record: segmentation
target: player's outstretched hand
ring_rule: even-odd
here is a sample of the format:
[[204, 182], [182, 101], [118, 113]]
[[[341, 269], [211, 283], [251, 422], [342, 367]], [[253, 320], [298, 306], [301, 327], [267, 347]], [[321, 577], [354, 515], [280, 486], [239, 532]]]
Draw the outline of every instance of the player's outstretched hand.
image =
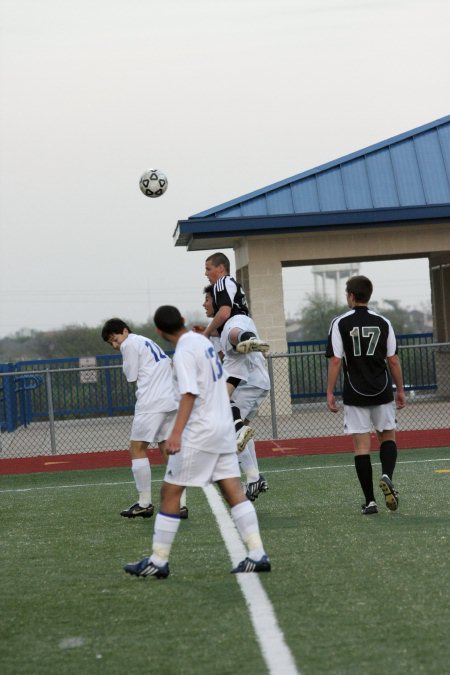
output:
[[196, 333], [204, 333], [206, 327], [204, 325], [198, 324], [194, 324], [191, 326], [191, 330]]

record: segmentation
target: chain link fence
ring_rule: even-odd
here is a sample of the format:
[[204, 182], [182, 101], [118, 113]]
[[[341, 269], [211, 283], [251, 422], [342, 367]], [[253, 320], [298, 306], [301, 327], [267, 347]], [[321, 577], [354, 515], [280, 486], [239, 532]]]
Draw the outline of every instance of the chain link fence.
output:
[[[57, 369], [44, 365], [40, 368], [16, 370], [4, 366], [0, 374], [0, 458], [13, 458], [95, 452], [127, 449], [135, 400], [134, 387], [126, 382], [120, 364], [100, 365], [91, 361], [86, 366], [70, 367], [62, 362]], [[326, 406], [327, 361], [322, 350], [282, 354], [270, 354], [268, 358], [268, 368], [272, 386], [270, 393], [252, 424], [257, 440], [328, 437], [343, 435], [342, 404], [338, 414], [329, 413]], [[450, 344], [420, 344], [400, 347], [398, 352], [402, 362], [408, 406], [398, 413], [398, 430], [442, 430], [450, 446]]]

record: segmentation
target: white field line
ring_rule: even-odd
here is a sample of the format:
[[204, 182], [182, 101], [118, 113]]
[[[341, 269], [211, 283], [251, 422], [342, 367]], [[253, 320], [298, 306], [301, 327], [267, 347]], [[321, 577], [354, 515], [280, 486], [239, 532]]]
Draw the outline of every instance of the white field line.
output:
[[[256, 636], [260, 645], [263, 657], [271, 675], [299, 675], [294, 659], [285, 641], [284, 636], [278, 624], [273, 607], [256, 573], [248, 573], [235, 575], [247, 605]], [[214, 486], [210, 485], [203, 489], [212, 511], [216, 519], [223, 539], [234, 568], [248, 554], [229, 513]]]
[[[64, 485], [40, 486], [25, 488], [0, 489], [0, 494], [29, 492], [46, 490], [65, 489], [108, 486], [113, 486], [130, 484], [134, 484], [134, 481], [119, 481], [117, 482], [107, 482]], [[296, 467], [290, 468], [264, 470], [264, 474], [287, 472], [296, 472], [322, 470], [350, 468], [354, 468], [354, 464], [349, 464], [322, 466]], [[443, 458], [437, 458], [418, 460], [398, 460], [396, 465], [403, 464], [416, 464], [421, 463], [444, 462], [450, 461], [450, 456]], [[152, 480], [152, 483], [158, 483], [163, 482], [160, 480]], [[379, 465], [379, 462], [372, 462], [374, 466]]]

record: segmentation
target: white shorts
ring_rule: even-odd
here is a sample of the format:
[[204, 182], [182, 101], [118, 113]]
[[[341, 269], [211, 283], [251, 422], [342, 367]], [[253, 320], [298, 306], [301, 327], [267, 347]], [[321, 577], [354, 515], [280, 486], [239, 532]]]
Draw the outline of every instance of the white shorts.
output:
[[242, 382], [234, 391], [232, 395], [232, 399], [240, 409], [242, 420], [247, 419], [249, 420], [255, 417], [263, 401], [267, 396], [269, 392], [268, 391]]
[[140, 413], [134, 416], [131, 431], [130, 440], [150, 443], [155, 442], [161, 442], [167, 439], [174, 423], [177, 411], [157, 413]]
[[188, 447], [183, 447], [179, 453], [169, 456], [164, 481], [172, 484], [191, 487], [204, 487], [211, 483], [225, 479], [237, 477], [240, 478], [240, 470], [237, 455], [235, 451], [228, 453], [217, 454], [198, 450]]
[[224, 355], [223, 365], [228, 377], [234, 377], [247, 382], [249, 375], [249, 364], [248, 355], [237, 352], [233, 347], [229, 340], [229, 334], [231, 329], [237, 327], [244, 331], [255, 332], [255, 326], [253, 320], [249, 317], [245, 315], [236, 315], [227, 320], [224, 326], [220, 339], [221, 345]]
[[379, 432], [396, 429], [396, 420], [395, 403], [393, 402], [377, 406], [361, 407], [344, 405], [344, 432], [347, 434], [369, 433], [374, 429]]

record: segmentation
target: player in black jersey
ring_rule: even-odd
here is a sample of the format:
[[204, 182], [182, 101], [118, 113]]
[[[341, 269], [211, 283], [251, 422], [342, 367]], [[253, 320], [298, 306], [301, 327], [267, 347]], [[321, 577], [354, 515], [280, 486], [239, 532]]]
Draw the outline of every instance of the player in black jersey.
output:
[[268, 352], [269, 344], [259, 339], [256, 333], [254, 324], [249, 315], [249, 311], [243, 289], [230, 275], [230, 262], [227, 256], [221, 252], [217, 252], [208, 257], [205, 262], [205, 274], [213, 288], [214, 317], [206, 328], [194, 326], [193, 330], [200, 330], [207, 339], [219, 334], [221, 340], [225, 369], [228, 374], [227, 386], [231, 402], [237, 437], [237, 448], [240, 453], [253, 435], [253, 431], [250, 426], [244, 424], [241, 418], [240, 410], [232, 398], [233, 392], [240, 382], [247, 382], [249, 374], [248, 360], [243, 357], [250, 352]]
[[[366, 500], [362, 507], [362, 514], [372, 514], [378, 511], [373, 489], [372, 468], [370, 456], [371, 435], [372, 427], [376, 431], [380, 445], [380, 459], [382, 467], [382, 474], [379, 485], [384, 494], [387, 508], [394, 512], [398, 507], [398, 494], [392, 482], [397, 456], [397, 448], [395, 440], [395, 406], [399, 409], [406, 405], [401, 367], [397, 352], [396, 338], [391, 324], [387, 318], [367, 308], [373, 289], [371, 281], [366, 276], [354, 276], [347, 281], [346, 290], [349, 311], [333, 319], [330, 327], [326, 355], [329, 359], [327, 398], [328, 409], [335, 414], [337, 410], [334, 392], [342, 364], [344, 375], [343, 395], [344, 411], [344, 431], [353, 436], [356, 472]], [[396, 387], [394, 398], [392, 380]]]

